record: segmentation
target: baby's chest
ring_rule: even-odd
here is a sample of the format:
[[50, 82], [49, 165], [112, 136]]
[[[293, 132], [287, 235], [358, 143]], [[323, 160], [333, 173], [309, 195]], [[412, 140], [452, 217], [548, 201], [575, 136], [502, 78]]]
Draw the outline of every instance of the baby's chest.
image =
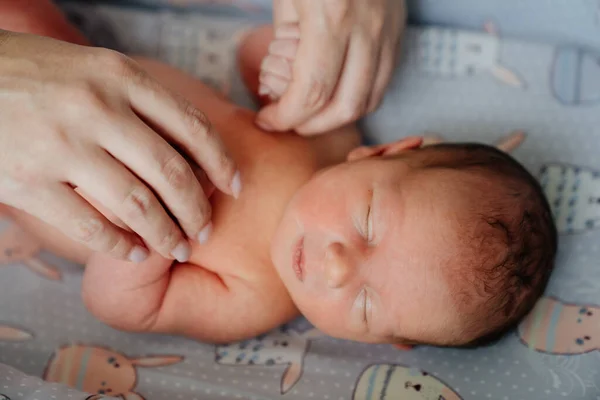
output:
[[198, 258], [198, 263], [220, 274], [230, 274], [255, 280], [259, 277], [270, 279], [279, 279], [272, 264], [270, 253], [271, 242], [290, 200], [299, 188], [314, 174], [315, 169], [311, 154], [288, 145], [266, 146], [254, 143], [253, 152], [249, 152], [238, 158], [242, 179], [242, 191], [238, 200], [217, 191], [211, 198], [213, 209], [213, 231], [208, 243], [196, 247], [193, 256]]
[[247, 185], [246, 192], [237, 201], [219, 193], [213, 196], [213, 230], [208, 242], [203, 245], [196, 245], [192, 254], [192, 262], [221, 275], [228, 275], [255, 282], [259, 280], [270, 279], [278, 279], [271, 261], [270, 252], [270, 242], [281, 218], [285, 205], [281, 200], [282, 195], [279, 191], [271, 192], [259, 190], [254, 186]]

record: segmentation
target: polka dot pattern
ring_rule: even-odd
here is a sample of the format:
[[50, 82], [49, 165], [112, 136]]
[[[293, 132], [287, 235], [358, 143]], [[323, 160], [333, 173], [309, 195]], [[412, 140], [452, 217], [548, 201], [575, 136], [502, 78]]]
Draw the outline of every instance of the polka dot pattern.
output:
[[[96, 321], [87, 313], [80, 300], [81, 269], [44, 252], [41, 259], [60, 267], [65, 279], [59, 283], [41, 279], [19, 265], [0, 268], [0, 323], [27, 329], [34, 337], [24, 341], [0, 341], [0, 383], [0, 393], [14, 399], [85, 399], [86, 395], [61, 385], [40, 381], [58, 347], [76, 343], [105, 346], [131, 358], [153, 355], [182, 355], [184, 359], [173, 365], [138, 368], [134, 391], [149, 399], [263, 399], [281, 397], [283, 378], [291, 364], [261, 365], [223, 365], [215, 363], [215, 347], [179, 337], [131, 334], [115, 331]], [[363, 123], [370, 140], [380, 142], [390, 141], [406, 135], [425, 132], [439, 132], [451, 140], [475, 140], [491, 143], [510, 131], [521, 128], [529, 135], [524, 145], [515, 152], [515, 157], [534, 173], [548, 162], [576, 164], [599, 170], [600, 132], [599, 104], [570, 108], [559, 102], [551, 85], [550, 72], [558, 53], [552, 46], [502, 39], [497, 62], [515, 72], [526, 84], [525, 89], [514, 88], [495, 78], [492, 70], [484, 71], [472, 77], [439, 79], [404, 66], [397, 71], [382, 108]], [[538, 353], [525, 347], [513, 332], [492, 346], [473, 350], [420, 347], [408, 352], [399, 351], [387, 345], [371, 345], [320, 338], [311, 339], [308, 353], [300, 356], [302, 373], [285, 397], [291, 399], [352, 400], [368, 366], [407, 366], [423, 370], [465, 399], [507, 399], [592, 398], [600, 395], [600, 389], [589, 382], [598, 382], [597, 352], [570, 357]], [[110, 7], [99, 7], [83, 13], [108, 21], [117, 34], [120, 50], [161, 58], [227, 92], [240, 104], [247, 104], [234, 71], [233, 37], [247, 28], [236, 20], [199, 17], [163, 12], [150, 24], [130, 11], [117, 11]], [[580, 302], [600, 303], [600, 271], [592, 262], [600, 258], [599, 231], [585, 235], [561, 238], [557, 268], [547, 289], [550, 294]], [[289, 326], [302, 333], [311, 327], [301, 318]], [[598, 84], [587, 82], [586, 90]], [[133, 30], [136, 34], [127, 34], [124, 29]], [[187, 45], [172, 46], [179, 41]]]

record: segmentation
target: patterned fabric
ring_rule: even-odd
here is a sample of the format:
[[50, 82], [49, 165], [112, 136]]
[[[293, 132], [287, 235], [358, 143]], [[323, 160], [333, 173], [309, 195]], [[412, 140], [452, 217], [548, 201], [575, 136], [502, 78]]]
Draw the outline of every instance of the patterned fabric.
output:
[[[474, 140], [491, 143], [508, 132], [524, 130], [528, 140], [513, 154], [539, 178], [549, 198], [560, 234], [558, 263], [545, 295], [519, 326], [493, 345], [476, 349], [419, 348], [403, 352], [388, 346], [345, 342], [322, 335], [302, 319], [257, 338], [224, 346], [213, 346], [179, 337], [123, 333], [106, 327], [88, 314], [80, 301], [81, 268], [42, 250], [36, 241], [5, 220], [0, 223], [0, 364], [0, 398], [24, 400], [113, 398], [158, 400], [187, 399], [317, 399], [321, 400], [421, 399], [598, 399], [600, 395], [600, 252], [600, 157], [600, 54], [592, 46], [600, 38], [596, 31], [598, 3], [594, 1], [511, 0], [482, 2], [460, 0], [445, 2], [421, 0], [412, 12], [424, 19], [447, 24], [410, 28], [403, 46], [402, 59], [382, 107], [362, 123], [370, 141], [383, 142], [418, 133], [440, 133], [449, 140]], [[144, 9], [86, 5], [69, 6], [70, 15], [96, 43], [165, 60], [214, 85], [242, 105], [250, 104], [236, 72], [233, 50], [240, 36], [252, 24], [234, 14], [208, 15], [153, 8], [158, 3], [147, 0]], [[550, 45], [510, 37], [514, 32], [528, 38], [547, 33]], [[448, 24], [472, 29], [468, 31], [448, 28]], [[219, 1], [219, 12], [231, 6]], [[554, 21], [555, 30], [550, 32], [548, 21]]]

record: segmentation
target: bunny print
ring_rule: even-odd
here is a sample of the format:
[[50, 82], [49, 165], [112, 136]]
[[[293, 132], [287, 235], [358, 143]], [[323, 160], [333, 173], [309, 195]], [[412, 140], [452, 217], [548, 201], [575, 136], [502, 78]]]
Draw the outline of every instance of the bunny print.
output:
[[0, 324], [0, 340], [7, 341], [24, 341], [33, 338], [32, 334], [24, 330], [8, 325]]
[[594, 305], [586, 305], [567, 303], [552, 297], [544, 297], [539, 300], [534, 308], [526, 318], [519, 324], [518, 333], [521, 341], [530, 348], [543, 353], [570, 355], [586, 353], [600, 349], [600, 306]]
[[564, 164], [549, 164], [542, 167], [539, 179], [542, 187], [547, 197], [554, 216], [558, 232], [564, 234], [582, 233], [591, 230], [597, 229], [600, 225], [600, 172], [586, 168]]
[[266, 334], [253, 339], [216, 347], [216, 360], [219, 364], [232, 365], [262, 365], [266, 366], [281, 365], [287, 365], [281, 381], [280, 388], [281, 394], [288, 392], [300, 378], [302, 374], [304, 357], [309, 348], [309, 340], [323, 336], [317, 329], [311, 329], [301, 333], [283, 326]]
[[362, 373], [359, 378], [353, 395], [352, 400], [372, 400], [376, 399], [383, 400], [461, 400], [461, 397], [457, 394], [449, 387], [438, 379], [423, 371], [398, 364], [375, 364], [367, 367]]
[[16, 225], [13, 224], [4, 231], [0, 233], [0, 264], [10, 264], [21, 263], [26, 266], [32, 271], [50, 280], [61, 280], [61, 274], [59, 270], [38, 258], [38, 255], [42, 249], [41, 244], [34, 236], [30, 235]]
[[119, 397], [125, 400], [144, 400], [143, 396], [134, 391], [137, 383], [137, 367], [156, 367], [172, 365], [183, 361], [183, 356], [152, 356], [136, 358], [131, 358], [112, 350], [100, 347], [72, 344], [58, 349], [52, 356], [47, 366], [43, 377], [46, 381], [64, 384], [85, 392], [114, 397]]
[[448, 28], [437, 27], [433, 26], [407, 30], [406, 39], [408, 54], [407, 60], [409, 65], [430, 74], [443, 77], [457, 77], [472, 76], [482, 72], [489, 72], [502, 83], [519, 88], [525, 88], [525, 82], [515, 73], [499, 63], [500, 47], [500, 41], [496, 27], [493, 23], [489, 22], [484, 25], [486, 33], [472, 32]]

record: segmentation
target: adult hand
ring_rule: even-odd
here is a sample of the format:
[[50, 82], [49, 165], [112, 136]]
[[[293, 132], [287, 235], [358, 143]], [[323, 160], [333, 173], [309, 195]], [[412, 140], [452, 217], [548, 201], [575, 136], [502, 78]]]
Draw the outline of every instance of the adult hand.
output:
[[[130, 59], [114, 51], [75, 45], [37, 36], [0, 31], [0, 202], [22, 210], [57, 228], [74, 240], [85, 243], [89, 248], [119, 259], [140, 262], [148, 255], [146, 244], [164, 257], [185, 261], [191, 252], [187, 237], [203, 242], [210, 232], [211, 208], [200, 181], [203, 169], [219, 190], [237, 197], [241, 188], [239, 176], [219, 137], [203, 114], [185, 100], [161, 86]], [[104, 214], [111, 215], [122, 222], [112, 222]]]
[[[404, 29], [406, 17], [404, 0], [274, 0], [275, 40], [270, 48], [270, 55], [263, 61], [260, 93], [275, 98], [282, 94], [278, 101], [267, 106], [259, 114], [257, 123], [266, 130], [294, 130], [303, 135], [317, 134], [331, 130], [353, 121], [376, 109], [383, 97], [395, 67], [397, 43]], [[288, 40], [298, 39], [297, 52], [294, 61], [292, 56], [297, 50], [288, 46], [277, 46], [276, 40]], [[281, 67], [280, 57], [286, 57], [293, 66], [287, 69]]]

